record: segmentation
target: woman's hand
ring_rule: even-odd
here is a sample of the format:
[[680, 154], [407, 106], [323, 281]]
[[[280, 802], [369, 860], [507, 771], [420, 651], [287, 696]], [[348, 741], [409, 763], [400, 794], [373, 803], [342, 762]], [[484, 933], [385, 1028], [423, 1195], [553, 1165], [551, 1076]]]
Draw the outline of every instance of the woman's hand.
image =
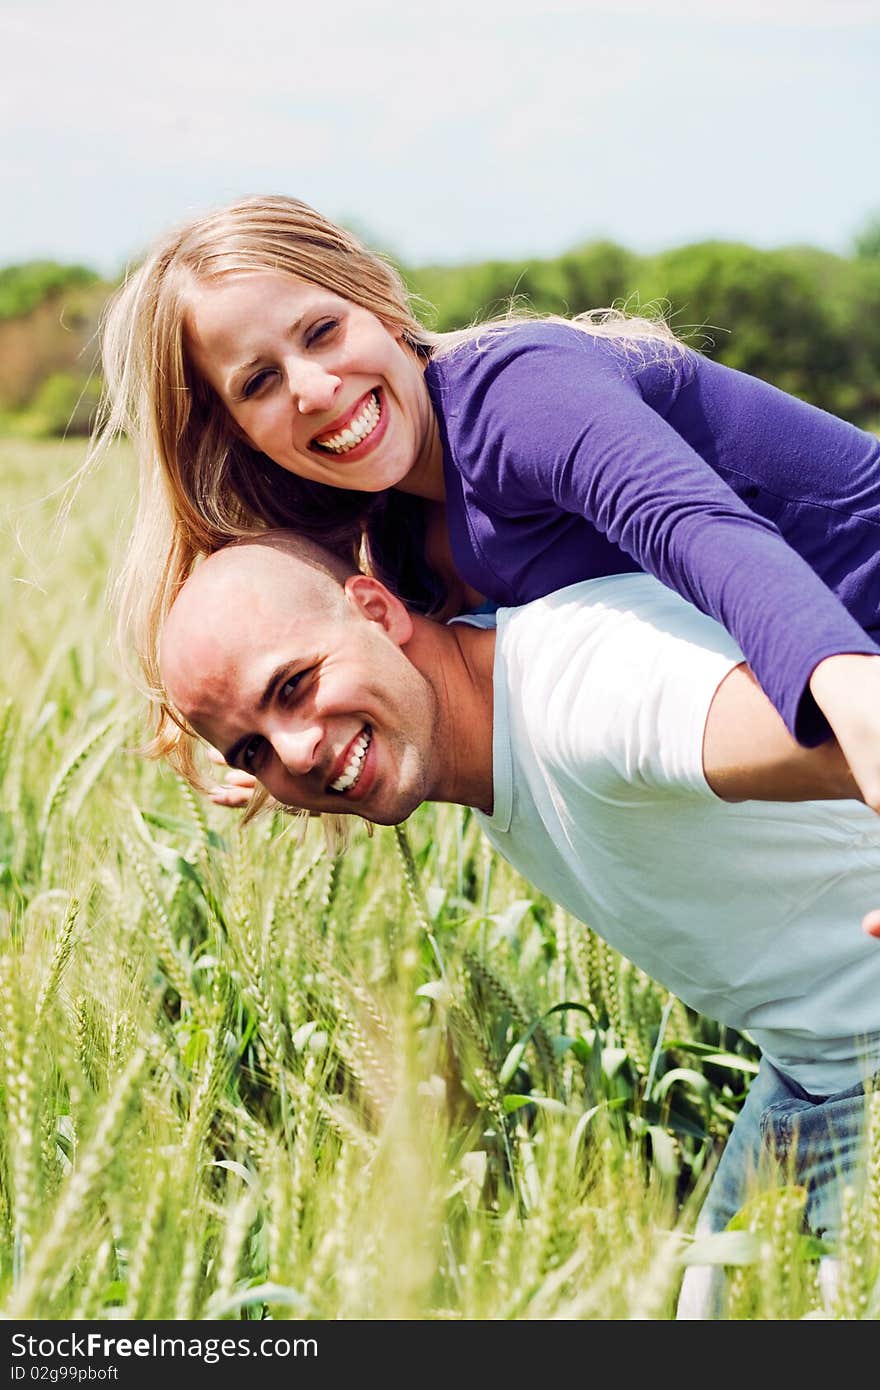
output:
[[248, 805], [257, 784], [256, 779], [248, 773], [233, 768], [229, 768], [220, 752], [212, 747], [208, 747], [208, 759], [217, 766], [226, 769], [226, 775], [222, 784], [218, 783], [208, 791], [208, 795], [211, 801], [218, 805], [234, 808], [241, 808]]
[[814, 698], [830, 724], [866, 805], [880, 814], [880, 656], [857, 654], [842, 654], [826, 658], [815, 668], [810, 679], [810, 688]]

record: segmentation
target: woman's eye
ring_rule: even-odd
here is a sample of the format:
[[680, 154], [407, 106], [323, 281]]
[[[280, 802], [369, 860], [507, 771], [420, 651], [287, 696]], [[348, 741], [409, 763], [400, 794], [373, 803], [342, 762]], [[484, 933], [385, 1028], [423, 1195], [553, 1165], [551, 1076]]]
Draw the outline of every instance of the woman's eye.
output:
[[320, 322], [312, 327], [307, 336], [307, 342], [309, 346], [315, 345], [333, 333], [339, 326], [339, 319], [329, 319]]
[[241, 393], [245, 399], [249, 399], [258, 393], [266, 383], [274, 374], [271, 370], [266, 369], [257, 373], [246, 382]]

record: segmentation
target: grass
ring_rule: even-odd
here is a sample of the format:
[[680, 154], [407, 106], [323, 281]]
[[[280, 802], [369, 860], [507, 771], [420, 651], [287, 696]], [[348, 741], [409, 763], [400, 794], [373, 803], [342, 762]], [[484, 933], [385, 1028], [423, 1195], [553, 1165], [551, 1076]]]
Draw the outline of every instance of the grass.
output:
[[[203, 804], [169, 772], [138, 757], [138, 704], [114, 668], [104, 596], [105, 575], [125, 529], [134, 468], [124, 449], [81, 492], [65, 530], [53, 530], [54, 490], [79, 464], [80, 445], [2, 443], [4, 654], [0, 700], [0, 1024], [3, 1040], [0, 1110], [0, 1307], [9, 1318], [619, 1319], [672, 1317], [699, 1196], [756, 1067], [750, 1040], [695, 1015], [534, 890], [488, 850], [467, 810], [426, 806], [400, 831], [357, 832], [343, 857], [329, 857], [318, 828], [277, 816], [241, 829], [235, 816]], [[740, 1318], [876, 1317], [880, 1241], [880, 1111], [876, 1114], [870, 1203], [848, 1210], [839, 1287], [829, 1309], [821, 1300], [813, 1249], [796, 1230], [803, 1194], [789, 1188], [749, 1209], [739, 1234], [727, 1313]]]

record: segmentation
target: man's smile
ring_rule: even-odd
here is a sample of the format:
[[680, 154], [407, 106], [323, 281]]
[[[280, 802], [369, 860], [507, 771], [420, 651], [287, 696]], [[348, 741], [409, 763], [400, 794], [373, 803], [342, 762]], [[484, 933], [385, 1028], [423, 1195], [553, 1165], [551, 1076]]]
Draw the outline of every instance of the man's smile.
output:
[[361, 780], [367, 765], [367, 756], [372, 744], [372, 728], [367, 723], [349, 743], [333, 769], [335, 775], [329, 782], [327, 790], [337, 794], [351, 793], [360, 786]]

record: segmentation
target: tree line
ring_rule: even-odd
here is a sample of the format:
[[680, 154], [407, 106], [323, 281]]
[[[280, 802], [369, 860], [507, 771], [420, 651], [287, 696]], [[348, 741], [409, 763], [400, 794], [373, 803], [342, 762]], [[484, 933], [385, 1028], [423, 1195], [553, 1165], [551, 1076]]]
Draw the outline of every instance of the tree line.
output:
[[[735, 242], [707, 241], [645, 257], [609, 241], [589, 242], [554, 258], [486, 261], [472, 265], [400, 267], [427, 324], [445, 331], [504, 312], [512, 304], [538, 313], [573, 314], [614, 305], [635, 312], [662, 313], [676, 332], [699, 350], [863, 426], [877, 428], [880, 421], [880, 231], [873, 223], [857, 241], [853, 256], [844, 257], [806, 246], [766, 251]], [[114, 287], [86, 267], [34, 262], [0, 269], [0, 428], [37, 435], [86, 433], [100, 394], [97, 347], [101, 308]]]

